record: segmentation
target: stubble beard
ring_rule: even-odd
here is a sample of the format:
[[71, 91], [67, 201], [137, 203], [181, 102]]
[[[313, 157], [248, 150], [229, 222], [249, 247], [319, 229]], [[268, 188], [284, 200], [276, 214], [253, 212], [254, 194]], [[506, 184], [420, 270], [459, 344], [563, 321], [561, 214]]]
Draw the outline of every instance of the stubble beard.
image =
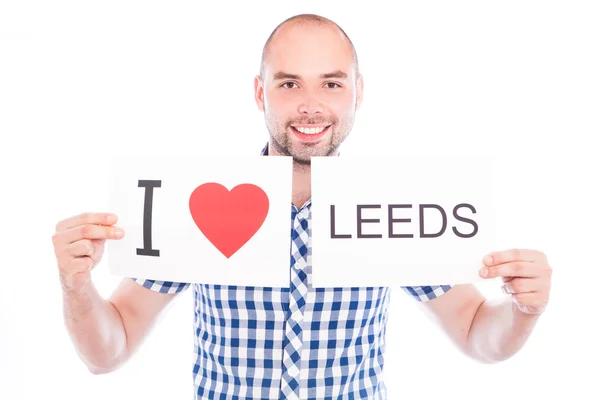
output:
[[[311, 157], [330, 156], [336, 153], [345, 139], [349, 134], [352, 123], [345, 123], [339, 124], [339, 120], [335, 118], [331, 119], [315, 119], [288, 121], [282, 124], [277, 122], [270, 124], [268, 118], [267, 113], [264, 113], [272, 144], [276, 153], [285, 156], [292, 157], [294, 166], [300, 168], [310, 168], [311, 164]], [[317, 144], [306, 143], [293, 145], [289, 135], [292, 124], [325, 124], [330, 125], [331, 132], [327, 143], [322, 142]]]

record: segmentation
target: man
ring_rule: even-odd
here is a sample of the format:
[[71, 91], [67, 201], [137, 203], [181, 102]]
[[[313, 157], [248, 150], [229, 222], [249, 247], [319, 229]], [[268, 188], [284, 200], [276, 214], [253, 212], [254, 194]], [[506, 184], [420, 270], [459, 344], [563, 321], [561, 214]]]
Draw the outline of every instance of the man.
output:
[[[61, 221], [53, 238], [64, 296], [65, 321], [74, 344], [82, 359], [93, 373], [106, 373], [117, 369], [135, 353], [159, 314], [177, 294], [193, 285], [195, 301], [196, 361], [193, 369], [195, 389], [199, 399], [244, 398], [263, 399], [386, 398], [386, 386], [380, 377], [384, 364], [384, 345], [390, 288], [354, 288], [312, 289], [311, 284], [311, 209], [310, 162], [312, 156], [337, 156], [341, 145], [352, 129], [355, 113], [362, 101], [363, 83], [354, 46], [343, 30], [330, 20], [314, 15], [299, 15], [285, 21], [276, 28], [265, 45], [260, 75], [255, 78], [255, 101], [264, 115], [270, 138], [263, 151], [264, 156], [292, 156], [293, 176], [290, 288], [234, 287], [124, 279], [109, 300], [101, 298], [90, 280], [90, 271], [101, 260], [105, 241], [123, 238], [124, 232], [116, 226], [117, 217], [109, 214], [84, 214]], [[543, 253], [531, 250], [511, 250], [492, 253], [483, 258], [482, 277], [503, 279], [506, 301], [494, 302], [487, 300], [471, 285], [412, 287], [402, 288], [438, 320], [441, 327], [465, 354], [482, 362], [498, 362], [509, 358], [522, 348], [549, 300], [551, 270]]]

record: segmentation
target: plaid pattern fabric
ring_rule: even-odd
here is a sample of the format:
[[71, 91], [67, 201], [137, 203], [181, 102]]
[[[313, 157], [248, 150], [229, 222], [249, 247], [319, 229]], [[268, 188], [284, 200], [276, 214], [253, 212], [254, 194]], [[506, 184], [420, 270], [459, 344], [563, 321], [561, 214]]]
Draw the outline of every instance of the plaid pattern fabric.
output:
[[283, 350], [283, 378], [281, 382], [281, 392], [285, 399], [299, 399], [301, 360], [303, 345], [302, 335], [304, 314], [308, 289], [307, 275], [308, 257], [308, 240], [310, 236], [309, 223], [307, 216], [308, 208], [303, 206], [299, 211], [292, 205], [292, 220], [293, 226], [291, 236], [291, 280], [289, 292], [290, 301], [288, 315], [286, 319], [286, 323]]
[[[165, 282], [132, 278], [137, 282], [151, 290], [166, 293], [178, 293], [193, 285], [194, 295], [195, 360], [193, 370], [196, 399], [386, 399], [386, 388], [383, 378], [385, 331], [388, 315], [390, 288], [311, 288], [311, 201], [298, 209], [292, 204], [291, 219], [290, 288], [243, 287]], [[401, 287], [417, 301], [428, 301], [448, 291], [452, 286]], [[262, 155], [268, 154], [265, 146]]]

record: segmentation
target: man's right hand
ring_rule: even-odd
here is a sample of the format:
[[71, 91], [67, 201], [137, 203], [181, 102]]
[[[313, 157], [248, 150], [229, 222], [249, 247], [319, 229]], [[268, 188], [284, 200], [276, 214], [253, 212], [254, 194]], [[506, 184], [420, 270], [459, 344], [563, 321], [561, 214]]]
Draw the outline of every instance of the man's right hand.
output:
[[56, 226], [56, 231], [52, 238], [59, 271], [60, 280], [64, 290], [69, 291], [78, 290], [89, 282], [92, 270], [101, 260], [104, 250], [104, 246], [107, 239], [121, 239], [124, 235], [123, 229], [114, 225], [117, 221], [117, 216], [109, 213], [85, 213], [60, 221]]

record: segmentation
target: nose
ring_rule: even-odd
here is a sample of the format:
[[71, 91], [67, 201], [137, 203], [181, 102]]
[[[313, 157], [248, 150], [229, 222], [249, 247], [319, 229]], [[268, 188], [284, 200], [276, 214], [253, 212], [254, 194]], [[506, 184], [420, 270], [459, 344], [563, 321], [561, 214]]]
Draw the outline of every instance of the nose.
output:
[[307, 115], [311, 115], [320, 114], [323, 112], [323, 105], [321, 101], [317, 97], [313, 95], [307, 95], [300, 104], [298, 108], [299, 113]]

